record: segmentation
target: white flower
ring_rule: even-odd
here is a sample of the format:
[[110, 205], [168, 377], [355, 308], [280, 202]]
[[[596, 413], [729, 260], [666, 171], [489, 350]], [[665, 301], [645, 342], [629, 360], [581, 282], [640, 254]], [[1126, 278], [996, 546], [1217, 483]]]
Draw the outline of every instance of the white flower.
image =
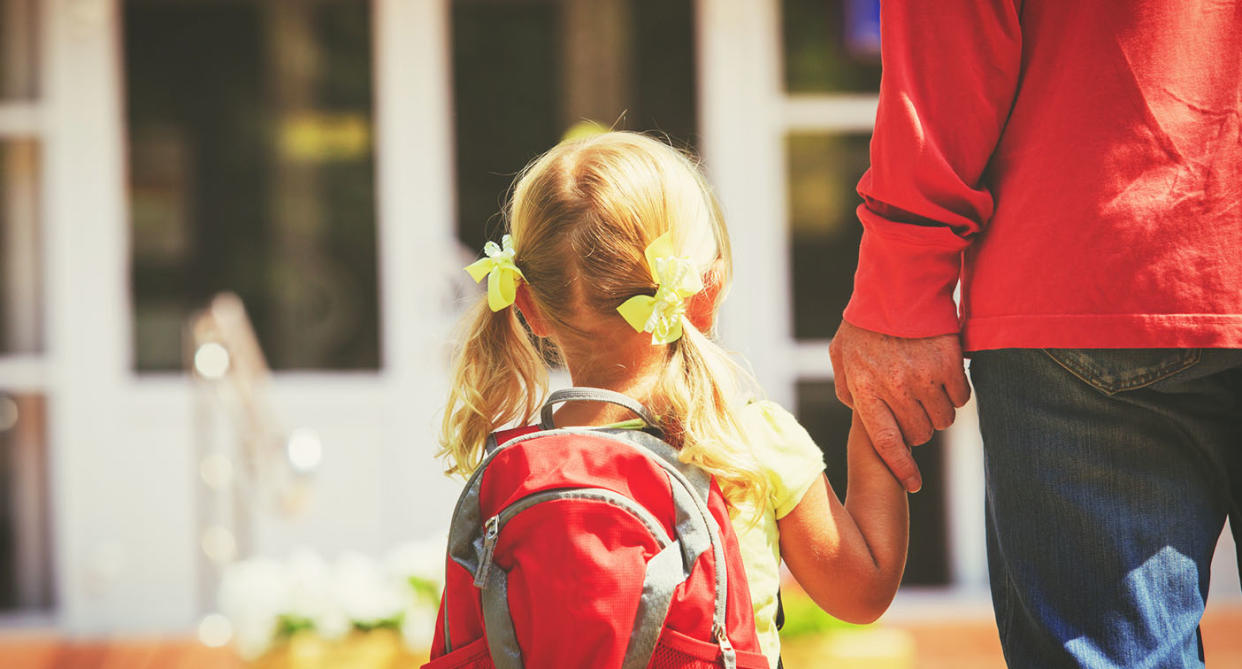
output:
[[412, 577], [434, 585], [438, 591], [443, 587], [446, 553], [447, 535], [441, 535], [424, 541], [403, 543], [390, 552], [385, 559], [385, 567], [390, 574], [404, 583], [408, 583]]
[[431, 646], [436, 628], [437, 608], [417, 604], [406, 609], [401, 628], [402, 637], [409, 648], [417, 650], [426, 650]]
[[263, 654], [270, 646], [275, 634], [278, 617], [287, 610], [288, 586], [285, 571], [278, 562], [263, 557], [231, 564], [224, 570], [219, 595], [220, 610], [231, 622], [238, 651], [246, 659], [253, 659]]
[[359, 553], [345, 553], [332, 565], [311, 550], [297, 550], [285, 561], [255, 558], [231, 564], [225, 569], [219, 593], [220, 612], [231, 622], [238, 651], [246, 661], [258, 658], [272, 646], [282, 616], [310, 622], [316, 634], [327, 639], [341, 638], [356, 625], [367, 627], [401, 617], [401, 633], [412, 648], [425, 649], [431, 644], [444, 576], [446, 534], [424, 541], [406, 543], [389, 552], [381, 563]]
[[351, 624], [333, 593], [328, 564], [316, 553], [304, 549], [295, 552], [289, 559], [287, 565], [287, 575], [289, 587], [287, 606], [283, 613], [311, 621], [317, 634], [327, 639], [341, 638], [350, 631]]
[[[425, 649], [430, 647], [433, 639], [440, 597], [443, 587], [447, 540], [447, 535], [443, 534], [423, 541], [404, 543], [389, 553], [385, 561], [386, 567], [393, 579], [401, 584], [405, 593], [406, 606], [401, 628], [401, 632], [407, 646], [414, 649]], [[413, 581], [421, 583], [425, 587], [415, 588]]]
[[335, 597], [346, 617], [355, 623], [369, 625], [394, 618], [402, 612], [405, 602], [401, 591], [380, 569], [373, 559], [357, 553], [347, 553], [340, 558], [334, 567], [332, 587]]

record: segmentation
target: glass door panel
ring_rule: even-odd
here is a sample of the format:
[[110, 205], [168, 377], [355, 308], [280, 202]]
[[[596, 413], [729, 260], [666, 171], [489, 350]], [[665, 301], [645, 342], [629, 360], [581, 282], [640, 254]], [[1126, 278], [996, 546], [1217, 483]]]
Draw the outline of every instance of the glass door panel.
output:
[[371, 4], [349, 0], [178, 2], [127, 0], [124, 4], [124, 57], [128, 134], [135, 364], [139, 371], [170, 370], [182, 365], [181, 329], [187, 315], [219, 291], [233, 291], [242, 297], [273, 369], [372, 370], [381, 366], [380, 355], [372, 117]]
[[533, 158], [551, 147], [575, 124], [586, 121], [620, 129], [648, 131], [664, 135], [676, 145], [693, 149], [696, 138], [696, 80], [693, 47], [693, 3], [687, 0], [523, 0], [460, 0], [452, 4], [453, 75], [457, 165], [458, 237], [473, 254], [499, 229], [499, 213], [515, 174]]

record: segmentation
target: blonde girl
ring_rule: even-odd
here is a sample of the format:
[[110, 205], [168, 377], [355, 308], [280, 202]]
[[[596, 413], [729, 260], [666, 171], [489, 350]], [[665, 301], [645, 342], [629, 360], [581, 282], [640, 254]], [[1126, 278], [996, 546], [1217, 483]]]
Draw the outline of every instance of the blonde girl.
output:
[[[788, 411], [769, 401], [755, 401], [752, 382], [710, 337], [718, 307], [731, 280], [731, 250], [720, 209], [699, 171], [687, 157], [660, 141], [634, 133], [611, 132], [561, 143], [532, 163], [518, 178], [507, 215], [508, 232], [502, 245], [489, 244], [487, 257], [468, 268], [477, 281], [487, 277], [489, 294], [474, 309], [457, 356], [440, 442], [451, 470], [466, 475], [478, 465], [487, 435], [505, 426], [530, 423], [546, 396], [549, 359], [561, 358], [575, 385], [610, 389], [640, 400], [656, 414], [668, 440], [679, 448], [681, 459], [713, 473], [730, 505], [748, 578], [760, 641], [772, 667], [778, 666], [779, 642], [775, 624], [781, 558], [813, 599], [828, 612], [847, 621], [872, 622], [889, 606], [903, 573], [908, 535], [906, 493], [877, 456], [856, 420], [848, 440], [849, 493], [844, 506], [826, 482], [820, 450]], [[625, 425], [623, 409], [597, 403], [569, 403], [555, 414], [556, 426]]]

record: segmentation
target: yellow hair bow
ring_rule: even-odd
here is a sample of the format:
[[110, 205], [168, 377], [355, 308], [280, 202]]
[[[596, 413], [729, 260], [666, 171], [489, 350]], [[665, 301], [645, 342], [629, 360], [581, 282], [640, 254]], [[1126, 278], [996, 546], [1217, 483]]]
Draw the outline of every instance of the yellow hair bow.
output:
[[484, 276], [488, 276], [488, 305], [493, 312], [503, 309], [514, 303], [516, 294], [517, 280], [525, 278], [514, 262], [516, 252], [510, 235], [504, 234], [500, 246], [490, 241], [484, 246], [485, 257], [464, 268], [476, 282], [481, 281]]
[[671, 233], [665, 233], [646, 248], [645, 253], [652, 276], [658, 287], [655, 296], [639, 295], [629, 298], [617, 310], [637, 332], [652, 332], [652, 345], [673, 343], [683, 335], [683, 320], [686, 309], [685, 299], [703, 290], [702, 278], [690, 258], [676, 255], [672, 244]]

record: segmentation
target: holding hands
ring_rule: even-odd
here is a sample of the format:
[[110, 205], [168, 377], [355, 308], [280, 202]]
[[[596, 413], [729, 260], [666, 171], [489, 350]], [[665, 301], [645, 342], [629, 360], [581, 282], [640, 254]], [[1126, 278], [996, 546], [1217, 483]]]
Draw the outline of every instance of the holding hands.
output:
[[901, 338], [863, 329], [843, 320], [830, 346], [837, 397], [858, 414], [879, 455], [908, 492], [917, 492], [923, 482], [909, 448], [930, 441], [935, 431], [950, 427], [955, 417], [955, 410], [969, 400], [970, 388], [966, 378], [959, 336], [952, 334], [923, 338]]

